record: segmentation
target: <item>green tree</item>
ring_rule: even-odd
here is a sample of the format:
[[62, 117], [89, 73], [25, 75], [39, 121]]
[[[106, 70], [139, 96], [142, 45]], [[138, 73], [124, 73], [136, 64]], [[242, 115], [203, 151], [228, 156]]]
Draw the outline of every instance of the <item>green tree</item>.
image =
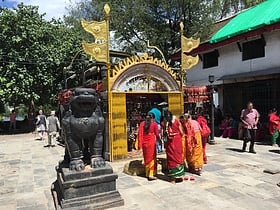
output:
[[1, 41], [0, 52], [0, 97], [3, 103], [8, 103], [12, 106], [22, 103], [28, 105], [32, 100], [37, 104], [55, 104], [55, 98], [57, 91], [57, 85], [63, 81], [63, 68], [69, 64], [73, 56], [81, 47], [81, 39], [75, 31], [67, 27], [59, 20], [54, 20], [48, 21], [44, 20], [44, 15], [38, 14], [38, 7], [30, 6], [20, 4], [13, 10], [0, 8], [0, 37]]
[[180, 48], [179, 35], [179, 24], [182, 20], [185, 26], [185, 35], [206, 38], [214, 20], [211, 14], [212, 6], [208, 0], [190, 0], [186, 1], [178, 0], [160, 0], [146, 1], [136, 0], [132, 1], [128, 0], [112, 0], [108, 1], [100, 0], [85, 0], [77, 4], [74, 4], [68, 8], [68, 16], [65, 17], [65, 21], [70, 25], [80, 27], [79, 22], [82, 17], [86, 18], [88, 20], [98, 20], [102, 19], [103, 13], [103, 7], [105, 3], [109, 3], [111, 10], [111, 19], [110, 26], [111, 30], [115, 32], [114, 40], [117, 40], [119, 46], [122, 50], [134, 53], [146, 51], [146, 45], [148, 39], [151, 45], [155, 45], [162, 50], [166, 57], [173, 53], [176, 49]]
[[213, 11], [216, 15], [217, 20], [218, 19], [221, 19], [233, 14], [235, 14], [240, 11], [247, 8], [251, 7], [264, 1], [265, 0], [213, 0], [213, 4], [215, 9], [217, 10]]
[[146, 43], [149, 39], [151, 44], [160, 48], [167, 57], [180, 47], [179, 24], [182, 21], [185, 27], [184, 35], [199, 37], [203, 40], [206, 40], [212, 32], [214, 22], [217, 20], [233, 14], [243, 9], [254, 5], [263, 1], [263, 0], [176, 0], [153, 0], [149, 1], [135, 0], [84, 0], [78, 3], [72, 4], [68, 9], [68, 15], [64, 18], [67, 23], [82, 31], [79, 21], [82, 17], [88, 20], [98, 20], [102, 19], [103, 13], [103, 7], [105, 3], [109, 3], [111, 10], [111, 21], [110, 26], [111, 30], [115, 32], [114, 40], [118, 42], [117, 45], [122, 50], [134, 53], [146, 51]]

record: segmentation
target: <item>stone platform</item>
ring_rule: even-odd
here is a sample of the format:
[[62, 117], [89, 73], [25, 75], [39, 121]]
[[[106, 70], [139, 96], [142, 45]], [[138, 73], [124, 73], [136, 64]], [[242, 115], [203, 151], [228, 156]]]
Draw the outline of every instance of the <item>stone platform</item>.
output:
[[82, 210], [91, 209], [103, 209], [120, 206], [124, 205], [124, 202], [119, 193], [116, 189], [116, 179], [119, 177], [113, 171], [110, 165], [106, 163], [106, 167], [91, 169], [93, 168], [86, 169], [80, 172], [74, 171], [70, 171], [69, 168], [61, 167], [60, 166], [56, 168], [57, 172], [57, 180], [53, 183], [52, 188], [52, 193], [56, 209]]

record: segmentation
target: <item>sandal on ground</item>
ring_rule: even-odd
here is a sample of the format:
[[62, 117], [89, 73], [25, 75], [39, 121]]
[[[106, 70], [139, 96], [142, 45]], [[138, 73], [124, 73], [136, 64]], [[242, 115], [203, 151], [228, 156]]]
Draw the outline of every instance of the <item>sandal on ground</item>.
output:
[[201, 175], [201, 169], [199, 168], [200, 169], [195, 169], [195, 174], [199, 175], [200, 177]]
[[149, 182], [150, 181], [157, 180], [157, 177], [151, 176], [153, 177], [148, 177]]
[[195, 179], [192, 175], [190, 178], [190, 181], [195, 181]]
[[189, 177], [188, 176], [184, 176], [183, 179], [183, 180], [188, 181], [189, 179]]

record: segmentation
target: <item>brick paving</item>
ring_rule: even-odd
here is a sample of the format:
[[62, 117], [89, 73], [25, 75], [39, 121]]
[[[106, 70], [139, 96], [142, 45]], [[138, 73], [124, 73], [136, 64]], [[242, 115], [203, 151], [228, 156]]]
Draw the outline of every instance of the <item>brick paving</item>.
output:
[[[125, 202], [125, 206], [116, 208], [116, 210], [169, 209], [223, 209], [258, 209], [280, 209], [280, 187], [275, 186], [280, 180], [280, 174], [271, 174], [262, 172], [266, 169], [280, 170], [280, 148], [272, 147], [268, 145], [260, 144], [256, 145], [257, 154], [243, 153], [238, 152], [243, 143], [238, 140], [216, 138], [217, 145], [208, 145], [208, 154], [209, 160], [208, 164], [204, 167], [202, 177], [195, 176], [196, 181], [185, 181], [174, 185], [166, 181], [164, 176], [160, 174], [160, 179], [149, 183], [145, 178], [138, 176], [131, 176], [123, 173], [123, 168], [125, 164], [132, 160], [132, 158], [116, 162], [110, 163], [114, 170], [119, 176], [117, 183], [117, 187]], [[35, 139], [35, 134], [30, 133], [28, 134], [6, 135], [0, 135], [0, 209], [7, 210], [19, 209], [20, 210], [52, 210], [54, 207], [50, 189], [52, 184], [56, 179], [56, 174], [55, 167], [59, 160], [63, 159], [64, 148], [60, 146], [52, 148], [44, 148], [46, 142]]]

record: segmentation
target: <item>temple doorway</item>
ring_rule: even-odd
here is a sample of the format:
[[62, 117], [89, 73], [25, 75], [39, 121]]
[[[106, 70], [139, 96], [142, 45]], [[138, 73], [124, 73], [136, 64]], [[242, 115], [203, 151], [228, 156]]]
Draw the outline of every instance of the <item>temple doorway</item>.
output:
[[126, 96], [126, 102], [127, 124], [127, 146], [128, 152], [129, 152], [133, 150], [137, 150], [137, 133], [139, 124], [144, 120], [148, 112], [153, 108], [158, 108], [161, 112], [163, 107], [161, 104], [166, 104], [167, 107], [168, 96], [167, 94], [163, 94], [151, 93], [152, 94], [144, 93], [127, 93]]
[[180, 80], [178, 80], [178, 74], [171, 69], [167, 64], [162, 61], [145, 54], [142, 57], [135, 56], [128, 58], [121, 63], [111, 68], [108, 83], [108, 103], [109, 107], [108, 111], [110, 151], [110, 159], [113, 160], [122, 159], [127, 157], [129, 151], [133, 149], [134, 147], [130, 140], [132, 132], [137, 132], [137, 127], [141, 121], [145, 119], [147, 112], [154, 107], [163, 108], [157, 105], [164, 103], [166, 108], [176, 115], [183, 113], [183, 94]]

